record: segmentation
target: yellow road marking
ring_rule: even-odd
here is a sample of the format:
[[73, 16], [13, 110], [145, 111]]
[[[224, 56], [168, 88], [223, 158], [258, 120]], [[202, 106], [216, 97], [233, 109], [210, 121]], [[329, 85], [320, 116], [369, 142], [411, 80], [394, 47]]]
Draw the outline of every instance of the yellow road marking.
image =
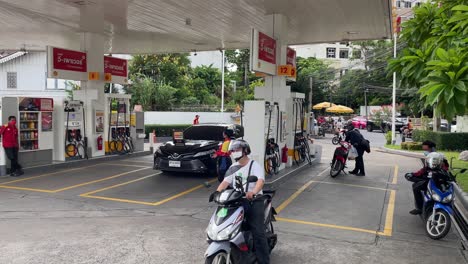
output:
[[377, 234], [378, 232], [374, 230], [370, 230], [345, 226], [334, 225], [330, 224], [326, 224], [314, 222], [304, 221], [291, 219], [279, 217], [275, 218], [279, 221], [300, 224], [316, 226], [330, 228], [344, 230], [360, 232], [368, 233], [373, 234]]
[[384, 232], [380, 232], [378, 233], [379, 235], [392, 236], [393, 222], [394, 215], [395, 203], [396, 192], [395, 190], [391, 190], [390, 192], [390, 196], [388, 205], [387, 210], [385, 224], [384, 228]]
[[[204, 184], [201, 184], [197, 186], [185, 191], [170, 197], [158, 202], [154, 203], [155, 206], [157, 206], [165, 203], [180, 197], [192, 192], [199, 189], [204, 187]], [[216, 179], [212, 179], [214, 180], [208, 181], [208, 183], [212, 183], [218, 180]]]
[[314, 182], [322, 184], [340, 185], [353, 187], [362, 188], [378, 190], [387, 191], [387, 189], [385, 188], [381, 188], [369, 186], [361, 185], [350, 184], [335, 182], [316, 181], [314, 181], [312, 182]]
[[[158, 206], [180, 197], [188, 194], [194, 191], [204, 187], [204, 184], [201, 184], [182, 192], [157, 202], [148, 202], [126, 199], [116, 198], [101, 196], [97, 196], [93, 194], [115, 188], [145, 179], [151, 177], [161, 174], [162, 172], [158, 173], [139, 178], [134, 180], [111, 186], [90, 192], [79, 195], [82, 197], [97, 199], [112, 201], [129, 203], [147, 205], [154, 206]], [[218, 180], [214, 179], [207, 182], [212, 183]]]
[[18, 187], [14, 186], [0, 185], [0, 188], [11, 189], [17, 190], [30, 191], [40, 192], [47, 193], [54, 193], [54, 191], [52, 190], [48, 190], [32, 188]]
[[55, 190], [54, 189], [54, 193], [61, 192], [67, 190], [84, 186], [100, 182], [112, 179], [126, 175], [132, 173], [148, 169], [147, 167], [143, 168], [142, 168], [126, 172], [115, 175], [100, 179], [83, 183]]
[[76, 168], [64, 170], [59, 171], [50, 173], [48, 173], [36, 176], [26, 178], [10, 181], [3, 183], [2, 184], [2, 185], [9, 184], [13, 183], [26, 181], [34, 179], [40, 178], [57, 174], [62, 173], [70, 172], [71, 171], [80, 170], [88, 168], [97, 166], [103, 164], [94, 164], [96, 165], [91, 165], [89, 166]]
[[394, 173], [393, 177], [392, 184], [397, 184], [398, 178], [398, 169], [399, 169], [398, 165], [395, 165], [394, 169]]
[[87, 196], [104, 191], [115, 188], [125, 185], [135, 182], [140, 181], [147, 178], [155, 176], [161, 174], [161, 172], [157, 173], [139, 178], [134, 180], [129, 181], [114, 185], [110, 186], [100, 189], [96, 190], [86, 193], [79, 195], [82, 196]]
[[280, 205], [276, 208], [276, 211], [278, 214], [286, 207], [295, 199], [307, 188], [313, 183], [317, 181], [310, 181], [305, 184], [292, 195]]

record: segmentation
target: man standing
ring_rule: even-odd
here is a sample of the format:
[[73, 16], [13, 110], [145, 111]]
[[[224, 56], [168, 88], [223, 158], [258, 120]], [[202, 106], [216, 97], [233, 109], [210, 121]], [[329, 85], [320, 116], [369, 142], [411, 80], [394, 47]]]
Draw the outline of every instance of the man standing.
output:
[[2, 138], [3, 146], [5, 150], [6, 155], [11, 162], [10, 176], [15, 177], [19, 176], [24, 174], [18, 161], [18, 130], [16, 126], [16, 117], [11, 115], [8, 119], [8, 123], [0, 128], [0, 135]]
[[356, 149], [358, 153], [358, 157], [356, 158], [356, 162], [354, 170], [348, 172], [351, 174], [353, 174], [357, 176], [365, 176], [365, 171], [363, 157], [364, 153], [366, 150], [366, 146], [363, 145], [364, 137], [360, 134], [359, 130], [355, 129], [353, 125], [352, 126], [352, 122], [350, 119], [347, 126], [348, 132], [346, 132], [346, 137], [345, 141], [350, 142]]

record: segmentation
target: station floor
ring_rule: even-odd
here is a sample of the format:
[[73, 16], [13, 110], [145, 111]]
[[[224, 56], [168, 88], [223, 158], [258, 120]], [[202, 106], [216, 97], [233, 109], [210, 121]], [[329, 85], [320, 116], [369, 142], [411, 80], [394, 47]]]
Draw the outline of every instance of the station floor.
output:
[[[52, 170], [46, 169], [29, 170], [22, 178], [0, 177], [0, 263], [181, 263], [204, 263], [203, 254], [207, 247], [205, 230], [215, 206], [207, 202], [209, 194], [215, 190], [216, 180], [204, 176], [180, 174], [172, 175], [152, 170], [152, 156], [144, 156], [94, 165]], [[410, 185], [403, 177], [404, 173], [418, 169], [419, 160], [374, 151], [365, 156], [367, 176], [340, 175], [336, 178], [329, 178], [328, 166], [334, 149], [328, 138], [315, 141], [323, 146], [322, 164], [302, 170], [278, 187], [274, 203], [279, 213], [275, 226], [279, 239], [278, 244], [271, 256], [271, 263], [436, 263], [466, 263], [458, 238], [453, 232], [441, 241], [433, 241], [426, 236], [421, 219], [408, 213], [414, 207]], [[212, 187], [206, 187], [207, 182], [211, 183]]]

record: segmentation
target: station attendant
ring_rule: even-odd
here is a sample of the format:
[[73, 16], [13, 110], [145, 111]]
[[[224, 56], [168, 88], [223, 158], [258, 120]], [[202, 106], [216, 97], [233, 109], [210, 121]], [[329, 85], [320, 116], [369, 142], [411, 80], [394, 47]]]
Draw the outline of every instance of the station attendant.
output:
[[199, 115], [196, 115], [194, 120], [193, 121], [193, 125], [195, 125], [199, 124]]
[[10, 176], [15, 177], [22, 175], [24, 173], [21, 166], [18, 162], [18, 153], [19, 149], [18, 140], [18, 130], [16, 126], [16, 117], [11, 115], [8, 119], [9, 122], [1, 127], [0, 128], [0, 135], [2, 139], [3, 146], [6, 154], [11, 163], [11, 167]]
[[229, 151], [229, 147], [234, 133], [231, 129], [226, 129], [223, 133], [224, 142], [220, 145], [219, 149], [212, 156], [213, 158], [217, 158], [218, 177], [218, 181], [221, 182], [224, 180], [224, 177], [228, 169], [232, 164], [231, 155], [231, 151]]

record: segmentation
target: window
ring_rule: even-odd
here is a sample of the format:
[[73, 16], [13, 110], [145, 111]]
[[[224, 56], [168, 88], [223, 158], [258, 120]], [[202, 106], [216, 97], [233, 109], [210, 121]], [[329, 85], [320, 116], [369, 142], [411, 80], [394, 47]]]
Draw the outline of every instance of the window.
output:
[[347, 49], [340, 49], [339, 57], [342, 59], [347, 59], [349, 56], [349, 50]]
[[7, 72], [7, 88], [12, 89], [16, 89], [17, 87], [17, 73], [15, 72]]
[[361, 58], [362, 54], [361, 56], [361, 50], [359, 49], [354, 49], [353, 52], [353, 58], [357, 58], [357, 59]]
[[327, 53], [327, 58], [336, 58], [336, 48], [328, 48], [326, 49]]
[[412, 7], [412, 3], [410, 2], [406, 2], [405, 0], [404, 5], [405, 3], [405, 8], [411, 8]]
[[401, 2], [403, 1], [396, 1], [396, 6], [397, 8], [401, 8], [402, 7], [402, 3]]
[[418, 7], [422, 5], [422, 3], [420, 2], [416, 2], [416, 6]]

